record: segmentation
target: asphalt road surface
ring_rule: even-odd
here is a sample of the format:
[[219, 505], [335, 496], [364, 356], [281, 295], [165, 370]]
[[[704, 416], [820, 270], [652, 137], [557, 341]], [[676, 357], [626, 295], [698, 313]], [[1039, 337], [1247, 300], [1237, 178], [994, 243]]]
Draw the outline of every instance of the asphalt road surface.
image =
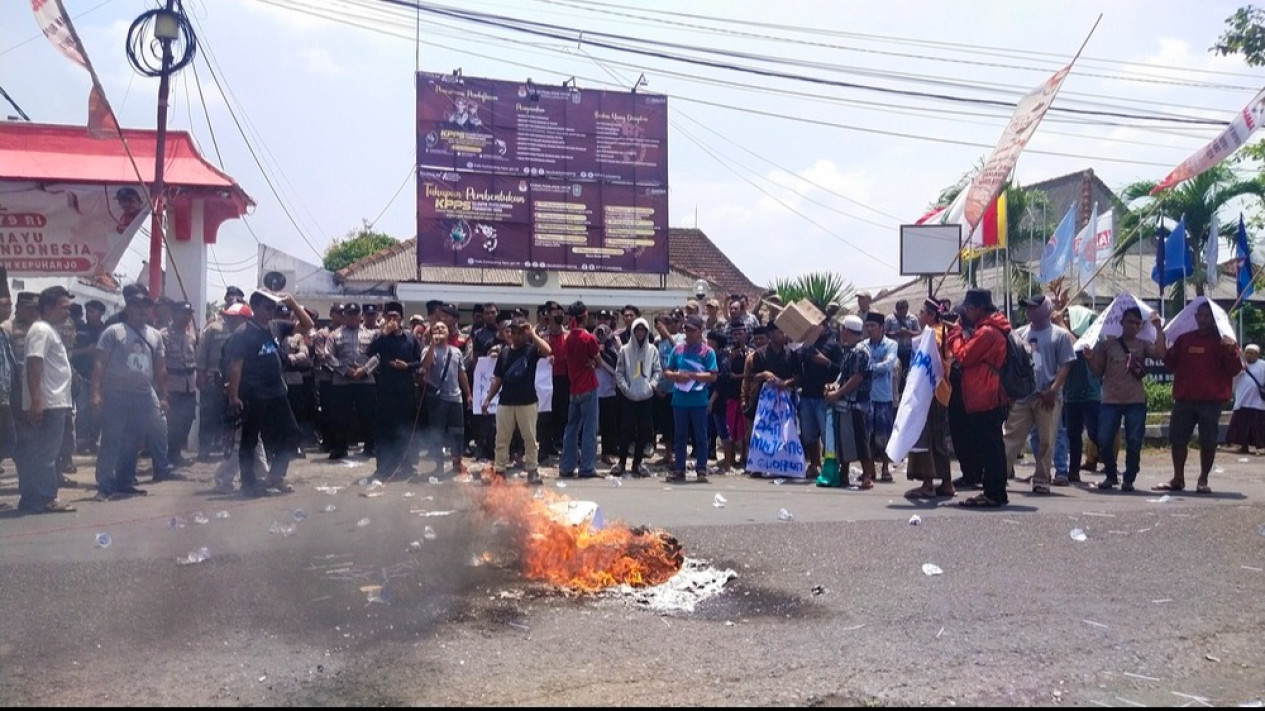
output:
[[[481, 487], [460, 483], [390, 483], [372, 493], [354, 482], [372, 472], [371, 462], [296, 461], [293, 494], [250, 501], [211, 493], [209, 465], [191, 468], [192, 481], [154, 485], [149, 497], [95, 504], [87, 488], [62, 492], [76, 514], [29, 516], [0, 512], [0, 700], [7, 705], [493, 705], [526, 706], [679, 705], [1260, 705], [1265, 684], [1265, 460], [1220, 452], [1211, 496], [1103, 493], [1072, 487], [1038, 499], [1015, 483], [1007, 509], [969, 512], [949, 503], [915, 505], [902, 497], [906, 481], [857, 492], [733, 476], [669, 487], [659, 480], [545, 481], [548, 490], [599, 503], [606, 518], [666, 528], [683, 542], [686, 555], [737, 573], [721, 593], [688, 612], [654, 612], [624, 597], [570, 595], [522, 580], [511, 564], [481, 561], [496, 548], [496, 529], [476, 509]], [[1140, 485], [1167, 479], [1167, 454], [1146, 454]], [[16, 484], [10, 463], [0, 482], [0, 500], [15, 504]], [[193, 565], [176, 562], [204, 546], [210, 558]], [[90, 460], [80, 460], [79, 482], [91, 482]], [[944, 573], [924, 575], [927, 562]]]

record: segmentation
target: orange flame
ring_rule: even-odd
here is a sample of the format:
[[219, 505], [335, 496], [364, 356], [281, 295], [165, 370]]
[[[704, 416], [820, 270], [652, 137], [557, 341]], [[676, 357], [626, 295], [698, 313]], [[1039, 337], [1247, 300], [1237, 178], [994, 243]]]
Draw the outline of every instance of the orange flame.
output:
[[544, 490], [538, 499], [533, 488], [501, 482], [498, 478], [485, 491], [482, 506], [486, 514], [504, 522], [519, 556], [523, 576], [574, 590], [591, 592], [622, 584], [640, 587], [660, 584], [676, 574], [683, 564], [682, 549], [674, 537], [662, 530], [630, 527], [620, 521], [608, 522], [602, 530], [593, 530], [587, 525], [571, 525], [561, 519], [554, 507], [570, 499]]

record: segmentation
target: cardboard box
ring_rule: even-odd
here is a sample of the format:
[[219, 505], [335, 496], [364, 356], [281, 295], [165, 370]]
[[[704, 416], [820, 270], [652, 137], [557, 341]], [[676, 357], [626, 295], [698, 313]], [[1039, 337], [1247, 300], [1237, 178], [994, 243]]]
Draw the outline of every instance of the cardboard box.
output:
[[802, 299], [787, 307], [779, 313], [774, 322], [794, 343], [813, 343], [820, 336], [827, 316], [806, 299]]

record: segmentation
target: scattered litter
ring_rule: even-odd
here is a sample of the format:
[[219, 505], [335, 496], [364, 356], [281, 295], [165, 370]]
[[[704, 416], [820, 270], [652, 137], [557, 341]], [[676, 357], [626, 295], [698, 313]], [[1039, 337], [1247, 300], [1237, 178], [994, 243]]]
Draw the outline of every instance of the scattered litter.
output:
[[1013, 520], [1009, 519], [1002, 519], [1003, 522], [1008, 524], [1015, 525], [1020, 525], [1020, 522], [1018, 521]]
[[203, 525], [209, 523], [209, 519], [200, 511], [199, 511], [194, 514], [192, 519], [196, 524]]
[[293, 535], [297, 528], [297, 526], [293, 524], [282, 524], [274, 520], [269, 529], [269, 534], [279, 534], [286, 538]]
[[702, 560], [687, 557], [678, 573], [659, 585], [648, 587], [635, 588], [626, 584], [606, 589], [601, 596], [618, 599], [642, 609], [646, 609], [656, 612], [693, 612], [698, 604], [723, 592], [728, 581], [738, 576], [732, 569], [719, 569]]
[[258, 678], [258, 681], [261, 683], [267, 680], [267, 675], [263, 675]]
[[1146, 527], [1148, 528], [1139, 529], [1138, 528], [1137, 533], [1142, 533], [1149, 532], [1154, 527]]
[[936, 639], [939, 639], [943, 634], [946, 628], [942, 627], [941, 627], [936, 636]]
[[921, 517], [917, 514], [913, 514], [908, 521], [908, 525], [915, 526], [921, 525], [922, 521]]
[[610, 481], [613, 488], [618, 488], [622, 486], [622, 482], [620, 477], [611, 476], [607, 478]]
[[337, 492], [346, 487], [334, 486], [316, 486], [315, 489], [317, 492], [324, 493], [328, 495], [333, 495], [337, 494]]
[[856, 625], [844, 628], [840, 631], [848, 632], [849, 631], [857, 631], [867, 626], [864, 624], [860, 624]]
[[718, 508], [724, 508], [727, 502], [727, 499], [719, 493], [714, 495], [713, 502], [713, 507]]
[[787, 509], [783, 508], [778, 511], [778, 520], [783, 521], [793, 521], [794, 517]]
[[937, 576], [943, 574], [943, 570], [939, 567], [933, 564], [928, 563], [922, 565], [922, 571], [925, 576]]
[[1118, 535], [1125, 536], [1129, 535], [1127, 531], [1115, 530], [1109, 530], [1108, 533], [1114, 535]]
[[95, 536], [96, 545], [100, 548], [108, 548], [112, 542], [112, 537], [107, 533], [97, 533]]
[[362, 528], [369, 525], [371, 521], [370, 518], [365, 517], [357, 521], [356, 526]]
[[826, 594], [828, 591], [828, 589], [821, 585], [812, 586], [811, 593], [814, 596], [820, 596]]
[[1082, 515], [1096, 517], [1113, 518], [1116, 516], [1113, 514], [1098, 512], [1082, 512]]
[[435, 531], [431, 526], [428, 525], [424, 527], [423, 538], [427, 540], [434, 540], [438, 537]]
[[1181, 692], [1171, 691], [1173, 695], [1191, 700], [1207, 704], [1208, 698], [1199, 696], [1186, 694]]
[[349, 468], [353, 468], [357, 467], [361, 465], [361, 463], [346, 459], [342, 461], [343, 466]]
[[186, 527], [182, 520], [177, 517], [171, 517], [168, 521], [168, 527], [172, 529], [177, 529]]
[[1149, 503], [1168, 503], [1171, 499], [1171, 495], [1166, 494], [1158, 498], [1149, 499], [1145, 500]]
[[1247, 457], [1241, 457], [1237, 459], [1238, 464], [1239, 463], [1248, 463], [1252, 460], [1251, 459]]
[[1097, 627], [1109, 629], [1109, 625], [1101, 623], [1086, 619], [1081, 621], [1086, 624]]
[[407, 491], [401, 496], [404, 498], [412, 498], [416, 496], [416, 493], [412, 491]]
[[1239, 704], [1238, 707], [1243, 708], [1260, 708], [1265, 707], [1265, 703], [1264, 703], [1259, 699], [1251, 701], [1245, 703]]
[[428, 480], [429, 484], [439, 484], [441, 483], [439, 479], [438, 478], [434, 476], [430, 476]]
[[372, 479], [367, 485], [367, 489], [372, 490], [382, 488], [384, 485], [382, 481], [377, 479]]
[[1241, 565], [1241, 569], [1257, 572], [1265, 572], [1262, 568], [1255, 567], [1243, 565]]
[[777, 486], [781, 486], [784, 485], [786, 480], [783, 478], [775, 478], [772, 483]]
[[221, 510], [214, 515], [217, 520], [225, 520], [231, 518], [230, 513], [226, 510]]
[[1161, 679], [1153, 677], [1139, 674], [1127, 672], [1123, 672], [1123, 675], [1129, 677], [1144, 680], [1157, 682]]
[[855, 485], [850, 485], [848, 488], [849, 491], [860, 491], [860, 487]]
[[1132, 706], [1139, 707], [1145, 707], [1145, 704], [1130, 700], [1122, 697], [1116, 696], [1115, 699], [1121, 702]]
[[673, 489], [673, 487], [669, 486], [664, 486], [663, 489], [665, 491], [672, 491]]
[[1222, 660], [1220, 658], [1210, 654], [1205, 655], [1206, 660], [1216, 663], [1218, 663]]
[[1169, 603], [1174, 601], [1170, 598], [1163, 598], [1161, 599], [1157, 599], [1150, 601], [1154, 604], [1164, 604]]
[[322, 513], [331, 513], [337, 510], [336, 506], [332, 504], [323, 507], [321, 510]]
[[299, 522], [303, 521], [307, 516], [306, 512], [301, 509], [296, 509], [292, 515], [294, 521]]
[[360, 591], [366, 594], [367, 600], [367, 604], [375, 603], [381, 603], [386, 604], [387, 601], [383, 595], [384, 589], [382, 585], [368, 585], [360, 587]]
[[507, 626], [524, 631], [530, 631], [531, 628], [529, 626], [518, 623], [510, 622], [506, 622]]
[[726, 620], [724, 624], [726, 625], [724, 626], [730, 627], [735, 626], [735, 623], [731, 620]]
[[410, 552], [414, 552], [418, 551], [422, 548], [422, 544], [420, 540], [415, 540], [410, 543], [408, 548]]
[[431, 511], [419, 512], [418, 515], [422, 517], [427, 517], [448, 516], [456, 512], [453, 510], [443, 510], [441, 511]]
[[208, 547], [202, 547], [197, 550], [177, 559], [178, 565], [189, 565], [196, 564], [206, 561], [210, 556]]
[[1087, 535], [1084, 529], [1076, 528], [1071, 530], [1070, 534], [1070, 538], [1074, 541], [1079, 542], [1083, 542], [1087, 540]]
[[1217, 473], [1220, 474], [1225, 472], [1224, 468], [1222, 466], [1218, 465], [1213, 467], [1213, 473]]
[[562, 481], [558, 481], [557, 483], [556, 481], [556, 487], [559, 488], [566, 488], [567, 484], [566, 483]]
[[368, 485], [370, 481], [369, 477], [360, 477], [354, 481], [355, 486], [364, 487]]

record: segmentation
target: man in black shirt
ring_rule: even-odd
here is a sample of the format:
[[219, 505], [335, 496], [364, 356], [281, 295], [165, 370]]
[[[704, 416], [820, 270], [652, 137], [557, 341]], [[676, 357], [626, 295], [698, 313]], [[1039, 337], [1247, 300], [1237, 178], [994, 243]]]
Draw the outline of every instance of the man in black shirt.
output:
[[367, 349], [370, 362], [375, 358], [379, 361], [375, 371], [377, 392], [376, 429], [376, 476], [380, 479], [412, 476], [414, 472], [412, 461], [407, 461], [409, 439], [415, 429], [417, 412], [414, 375], [421, 361], [421, 345], [413, 334], [402, 325], [403, 307], [401, 303], [393, 301], [385, 304], [383, 325]]
[[509, 465], [510, 445], [516, 427], [520, 433], [525, 445], [525, 463], [529, 484], [536, 485], [541, 483], [538, 468], [538, 445], [536, 435], [538, 400], [535, 385], [538, 360], [551, 356], [551, 346], [538, 335], [526, 319], [517, 318], [510, 324], [511, 345], [501, 349], [487, 396], [479, 409], [485, 416], [489, 412], [492, 399], [500, 395], [496, 415], [496, 430], [494, 476], [503, 476]]
[[744, 412], [748, 412], [750, 417], [754, 417], [762, 386], [767, 385], [780, 389], [794, 389], [798, 382], [800, 370], [799, 361], [796, 353], [787, 348], [788, 338], [775, 324], [771, 323], [761, 328], [767, 339], [767, 344], [756, 349], [750, 357], [745, 377], [744, 400]]
[[833, 451], [834, 437], [826, 422], [827, 405], [824, 396], [825, 386], [839, 378], [839, 364], [844, 356], [831, 329], [824, 329], [817, 341], [810, 345], [805, 345], [799, 354], [800, 374], [799, 384], [801, 389], [799, 408], [800, 435], [809, 465], [806, 475], [808, 479], [815, 479], [820, 473], [822, 458], [821, 442], [825, 442], [825, 451]]
[[[295, 456], [300, 438], [300, 432], [289, 402], [277, 336], [271, 329], [279, 303], [285, 303], [299, 319], [295, 331], [305, 335], [312, 327], [312, 320], [292, 296], [256, 291], [249, 298], [253, 318], [235, 332], [226, 346], [228, 366], [228, 402], [230, 413], [242, 416], [242, 438], [238, 453], [243, 495], [254, 497], [273, 492], [280, 493], [292, 491], [292, 487], [284, 482], [290, 460]], [[256, 446], [261, 436], [271, 463], [266, 489], [259, 487], [254, 470]]]

